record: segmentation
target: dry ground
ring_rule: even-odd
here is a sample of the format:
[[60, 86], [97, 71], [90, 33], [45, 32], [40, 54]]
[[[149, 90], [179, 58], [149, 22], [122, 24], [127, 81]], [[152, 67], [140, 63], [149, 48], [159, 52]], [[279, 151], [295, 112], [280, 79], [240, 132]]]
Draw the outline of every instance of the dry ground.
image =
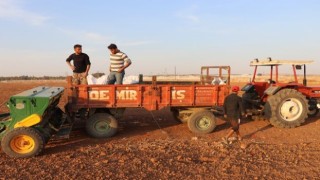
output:
[[[213, 133], [200, 136], [190, 133], [186, 125], [175, 122], [168, 110], [154, 112], [155, 119], [159, 122], [161, 129], [157, 126], [150, 113], [142, 109], [127, 109], [124, 118], [120, 120], [121, 129], [115, 137], [108, 139], [93, 139], [87, 136], [81, 128], [72, 132], [70, 139], [50, 141], [43, 154], [35, 158], [23, 159], [16, 159], [8, 158], [4, 153], [0, 152], [0, 179], [122, 179], [253, 179], [320, 179], [320, 121], [316, 121], [319, 117], [308, 120], [303, 126], [293, 129], [277, 129], [262, 121], [242, 121], [241, 132], [245, 137], [246, 149], [241, 149], [236, 141], [227, 148], [220, 143], [220, 139], [227, 133], [228, 125], [223, 121], [219, 120], [219, 124]], [[30, 81], [26, 82], [0, 83], [0, 103], [17, 93], [40, 85], [61, 86], [66, 84], [62, 81], [49, 81], [35, 82]], [[6, 111], [5, 107], [1, 107], [0, 112]]]

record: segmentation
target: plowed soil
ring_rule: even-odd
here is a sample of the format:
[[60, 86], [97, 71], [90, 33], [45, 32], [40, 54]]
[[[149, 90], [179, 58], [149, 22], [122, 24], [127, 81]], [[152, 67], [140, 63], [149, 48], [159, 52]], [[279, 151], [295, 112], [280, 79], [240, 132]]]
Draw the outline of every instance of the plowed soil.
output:
[[[219, 140], [227, 133], [229, 126], [222, 120], [218, 120], [218, 125], [213, 133], [206, 135], [195, 135], [189, 131], [187, 125], [176, 122], [169, 111], [165, 109], [153, 113], [154, 119], [151, 113], [143, 109], [127, 109], [124, 116], [120, 121], [121, 128], [115, 137], [107, 139], [94, 139], [89, 137], [80, 125], [71, 134], [70, 139], [56, 140], [51, 140], [47, 145], [44, 152], [39, 156], [27, 159], [13, 159], [0, 152], [0, 179], [232, 179], [320, 179], [320, 122], [318, 117], [308, 119], [306, 123], [295, 129], [280, 129], [272, 127], [268, 122], [243, 120], [240, 130], [244, 137], [245, 149], [241, 148], [239, 143], [235, 141], [229, 146], [223, 145]], [[66, 86], [63, 81], [29, 81], [25, 82], [0, 82], [0, 103], [6, 101], [10, 96], [27, 89], [42, 85], [55, 86]], [[1, 107], [0, 112], [7, 112], [6, 107]]]

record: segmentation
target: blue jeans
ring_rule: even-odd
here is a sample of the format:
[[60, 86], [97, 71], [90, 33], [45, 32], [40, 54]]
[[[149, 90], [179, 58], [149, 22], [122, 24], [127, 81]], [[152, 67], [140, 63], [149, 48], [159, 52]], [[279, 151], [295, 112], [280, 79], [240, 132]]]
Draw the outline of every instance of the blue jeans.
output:
[[107, 80], [107, 84], [116, 84], [114, 83], [118, 84], [122, 84], [125, 73], [124, 71], [120, 73], [116, 72], [110, 72], [110, 73]]

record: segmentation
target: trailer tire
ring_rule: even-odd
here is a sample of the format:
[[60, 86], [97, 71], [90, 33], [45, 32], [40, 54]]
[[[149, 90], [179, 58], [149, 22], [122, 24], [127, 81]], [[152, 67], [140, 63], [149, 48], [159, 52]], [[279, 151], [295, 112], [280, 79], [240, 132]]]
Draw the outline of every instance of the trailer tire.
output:
[[114, 136], [117, 132], [118, 128], [118, 121], [111, 115], [107, 113], [97, 113], [89, 117], [89, 118], [86, 122], [86, 131], [91, 137], [98, 138], [106, 138]]
[[308, 115], [308, 108], [309, 106], [306, 97], [301, 93], [294, 89], [284, 89], [273, 95], [269, 97], [265, 106], [265, 113], [266, 117], [270, 122], [273, 126], [281, 128], [292, 128], [300, 126], [304, 122]]
[[45, 141], [40, 132], [34, 128], [30, 127], [22, 127], [20, 128], [12, 129], [2, 138], [1, 145], [2, 150], [9, 156], [15, 158], [22, 158], [33, 157], [39, 155], [44, 149], [45, 145]]
[[212, 112], [207, 110], [201, 110], [203, 111], [198, 111], [194, 112], [188, 121], [188, 124], [189, 130], [197, 134], [206, 134], [210, 133], [215, 129], [216, 125], [216, 119]]

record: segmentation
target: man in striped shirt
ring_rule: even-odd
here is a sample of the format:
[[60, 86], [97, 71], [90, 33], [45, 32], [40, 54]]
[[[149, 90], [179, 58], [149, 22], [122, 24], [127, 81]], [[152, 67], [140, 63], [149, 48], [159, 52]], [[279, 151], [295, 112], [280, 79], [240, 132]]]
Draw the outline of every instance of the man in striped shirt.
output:
[[122, 84], [123, 79], [125, 74], [125, 69], [131, 65], [132, 63], [131, 61], [126, 54], [120, 51], [115, 44], [111, 44], [107, 47], [110, 51], [110, 73], [108, 77], [108, 84]]

